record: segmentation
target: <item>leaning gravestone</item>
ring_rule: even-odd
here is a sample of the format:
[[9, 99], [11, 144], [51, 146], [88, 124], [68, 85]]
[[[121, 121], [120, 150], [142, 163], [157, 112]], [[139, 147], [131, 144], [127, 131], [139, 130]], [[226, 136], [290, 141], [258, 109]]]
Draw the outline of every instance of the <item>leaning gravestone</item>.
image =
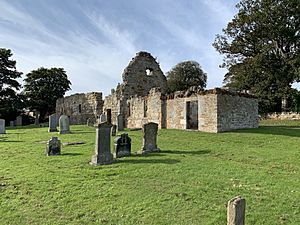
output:
[[124, 122], [123, 117], [121, 114], [118, 114], [117, 117], [117, 131], [123, 131], [124, 129], [124, 124], [123, 126]]
[[143, 145], [141, 151], [142, 154], [146, 154], [150, 152], [159, 152], [160, 150], [157, 146], [157, 139], [158, 125], [157, 123], [149, 122], [151, 123], [144, 124], [142, 129], [143, 133]]
[[96, 132], [96, 134], [95, 155], [92, 156], [92, 159], [90, 163], [92, 165], [98, 165], [111, 164], [113, 161], [113, 156], [111, 152], [110, 145], [110, 137], [111, 129], [112, 125], [107, 122], [106, 122], [97, 125]]
[[128, 134], [124, 133], [120, 135], [122, 136], [116, 138], [114, 146], [115, 146], [116, 158], [118, 158], [126, 156], [130, 156], [131, 152], [131, 140]]
[[55, 132], [59, 131], [57, 129], [57, 118], [56, 114], [53, 114], [49, 116], [49, 127], [48, 132]]
[[116, 132], [117, 126], [116, 125], [112, 125], [111, 132], [111, 136], [116, 136]]
[[69, 119], [68, 116], [64, 115], [61, 115], [59, 119], [59, 133], [61, 134], [65, 134], [70, 133]]
[[22, 116], [18, 116], [16, 119], [16, 126], [22, 126]]
[[52, 137], [48, 142], [47, 140], [46, 154], [47, 156], [56, 155], [60, 155], [61, 153], [61, 141], [56, 137]]
[[238, 196], [228, 201], [227, 212], [227, 225], [244, 225], [245, 223], [245, 207], [246, 203], [245, 199], [240, 197], [241, 196]]
[[5, 130], [5, 120], [4, 119], [0, 119], [0, 134], [5, 134], [6, 133]]

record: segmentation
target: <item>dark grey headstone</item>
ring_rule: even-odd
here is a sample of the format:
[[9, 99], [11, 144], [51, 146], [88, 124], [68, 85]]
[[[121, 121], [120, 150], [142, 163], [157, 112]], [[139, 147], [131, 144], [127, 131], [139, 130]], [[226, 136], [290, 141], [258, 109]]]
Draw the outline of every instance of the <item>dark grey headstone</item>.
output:
[[16, 126], [22, 126], [23, 125], [22, 122], [22, 116], [18, 116], [16, 119]]
[[55, 132], [59, 131], [57, 129], [57, 115], [55, 114], [53, 114], [49, 116], [49, 127], [48, 132]]
[[70, 133], [70, 129], [69, 120], [68, 116], [65, 115], [61, 115], [59, 119], [59, 133], [61, 134], [65, 134]]
[[130, 156], [131, 154], [131, 140], [127, 133], [123, 133], [119, 138], [118, 136], [115, 140], [115, 144], [114, 145], [116, 154], [116, 158], [118, 158], [126, 156]]
[[124, 131], [124, 122], [123, 115], [119, 114], [117, 116], [117, 131]]
[[0, 119], [0, 134], [5, 134], [6, 133], [5, 130], [5, 120], [4, 119]]
[[157, 146], [157, 140], [158, 124], [156, 123], [151, 122], [143, 125], [142, 132], [143, 130], [143, 145], [141, 151], [142, 154], [145, 154], [151, 152], [159, 152], [160, 150]]
[[110, 145], [110, 139], [111, 129], [112, 125], [107, 122], [106, 122], [97, 125], [96, 132], [96, 134], [95, 155], [92, 156], [92, 159], [90, 163], [92, 165], [98, 165], [111, 164], [113, 161], [113, 156], [111, 152]]
[[47, 142], [46, 152], [47, 156], [58, 155], [62, 154], [61, 153], [61, 142], [57, 137], [53, 137], [48, 141]]
[[117, 126], [116, 125], [112, 125], [111, 131], [111, 135], [114, 136], [116, 136], [116, 132]]

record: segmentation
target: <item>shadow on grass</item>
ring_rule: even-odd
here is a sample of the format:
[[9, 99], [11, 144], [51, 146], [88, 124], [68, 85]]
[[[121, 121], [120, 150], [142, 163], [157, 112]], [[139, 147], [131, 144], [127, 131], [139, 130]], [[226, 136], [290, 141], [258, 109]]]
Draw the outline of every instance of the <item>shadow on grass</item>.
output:
[[75, 156], [84, 155], [82, 153], [62, 153], [61, 156]]
[[127, 158], [129, 159], [118, 160], [114, 163], [122, 163], [139, 164], [148, 164], [146, 163], [153, 164], [175, 164], [180, 162], [179, 160], [171, 159], [145, 159], [147, 158], [143, 159], [139, 159], [133, 160], [135, 159], [131, 159]]
[[259, 128], [253, 129], [243, 129], [232, 131], [229, 132], [238, 133], [248, 133], [263, 134], [280, 135], [294, 137], [300, 137], [300, 126], [259, 126]]
[[71, 134], [80, 134], [91, 133], [95, 133], [95, 131], [87, 131], [75, 130], [71, 130]]
[[189, 154], [196, 155], [207, 154], [211, 152], [211, 150], [162, 150], [161, 153], [172, 154]]
[[0, 142], [23, 142], [25, 141], [15, 140], [7, 140], [7, 137], [0, 137]]

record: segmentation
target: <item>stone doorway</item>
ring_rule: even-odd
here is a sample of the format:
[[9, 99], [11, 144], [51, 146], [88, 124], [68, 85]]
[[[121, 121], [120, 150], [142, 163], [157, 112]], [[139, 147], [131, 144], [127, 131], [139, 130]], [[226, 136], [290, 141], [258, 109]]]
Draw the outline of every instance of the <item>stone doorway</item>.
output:
[[198, 130], [198, 101], [190, 101], [186, 102], [186, 129], [193, 129]]
[[110, 125], [112, 121], [112, 116], [111, 109], [107, 109], [106, 112], [107, 117], [107, 121]]

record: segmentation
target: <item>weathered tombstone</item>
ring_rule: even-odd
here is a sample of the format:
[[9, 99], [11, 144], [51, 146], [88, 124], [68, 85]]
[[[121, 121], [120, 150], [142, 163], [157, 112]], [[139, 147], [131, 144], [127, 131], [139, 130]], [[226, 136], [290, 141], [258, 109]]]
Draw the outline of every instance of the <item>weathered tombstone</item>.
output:
[[92, 165], [98, 165], [111, 164], [113, 161], [113, 156], [111, 152], [110, 145], [110, 137], [111, 129], [112, 125], [107, 122], [106, 122], [97, 125], [96, 132], [96, 134], [95, 155], [92, 156], [92, 159], [90, 163]]
[[10, 121], [10, 126], [15, 126], [15, 121]]
[[16, 119], [16, 126], [22, 126], [22, 116], [18, 116]]
[[56, 114], [53, 114], [49, 116], [49, 127], [48, 132], [55, 132], [59, 131], [57, 129], [57, 118]]
[[124, 131], [124, 123], [123, 116], [120, 114], [118, 114], [117, 117], [117, 131]]
[[93, 123], [92, 123], [90, 118], [88, 118], [87, 121], [87, 126], [93, 126]]
[[59, 119], [59, 133], [62, 134], [70, 133], [69, 119], [68, 116], [64, 115], [61, 115]]
[[115, 140], [115, 144], [114, 145], [116, 154], [116, 158], [118, 158], [126, 156], [130, 156], [131, 152], [131, 140], [127, 133], [123, 133], [119, 138], [118, 136]]
[[101, 114], [99, 118], [99, 123], [102, 123], [107, 122], [107, 116], [105, 114]]
[[52, 137], [51, 139], [47, 141], [46, 154], [47, 156], [56, 155], [60, 155], [61, 153], [61, 141], [56, 137]]
[[141, 151], [142, 154], [145, 154], [149, 152], [159, 152], [160, 150], [157, 146], [157, 140], [158, 124], [156, 123], [151, 122], [143, 125], [142, 132], [143, 130], [143, 145]]
[[116, 132], [117, 126], [116, 125], [112, 125], [111, 131], [111, 135], [114, 136], [116, 136]]
[[240, 197], [241, 196], [238, 196], [228, 201], [227, 212], [227, 225], [244, 225], [245, 223], [245, 209], [246, 203], [245, 199]]
[[5, 120], [4, 119], [0, 119], [0, 134], [5, 134], [6, 133], [5, 130]]

